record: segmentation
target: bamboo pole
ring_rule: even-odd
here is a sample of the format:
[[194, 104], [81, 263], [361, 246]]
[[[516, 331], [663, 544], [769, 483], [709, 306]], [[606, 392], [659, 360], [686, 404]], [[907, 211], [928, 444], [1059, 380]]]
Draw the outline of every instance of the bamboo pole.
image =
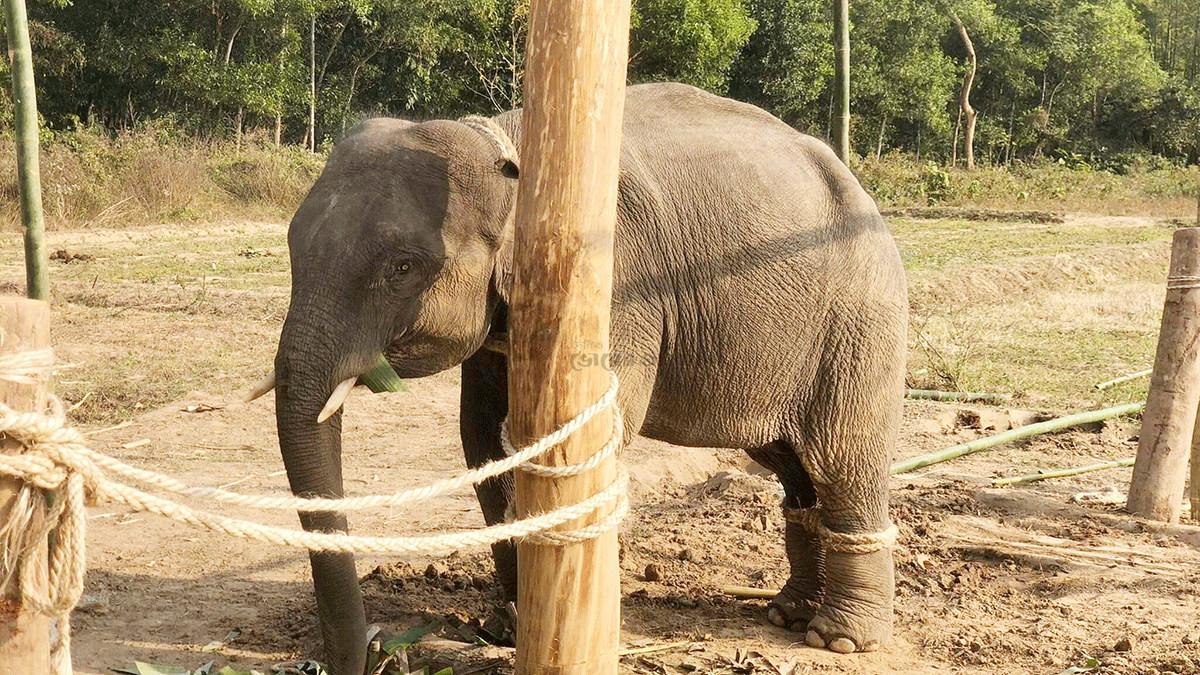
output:
[[14, 103], [14, 120], [16, 137], [18, 178], [24, 233], [27, 297], [40, 300], [49, 300], [48, 255], [45, 248], [43, 215], [41, 194], [38, 140], [39, 127], [31, 48], [24, 0], [3, 0], [7, 34]]
[[[0, 571], [8, 582], [0, 590], [0, 675], [42, 675], [50, 672], [49, 619], [24, 607], [21, 602], [17, 575], [9, 575], [9, 567]], [[46, 302], [13, 297], [2, 297], [0, 301], [0, 355], [48, 347], [49, 342], [50, 311]], [[34, 385], [0, 380], [0, 399], [11, 408], [21, 411], [38, 411], [45, 408], [47, 387], [44, 381]], [[14, 478], [0, 477], [0, 523], [8, 523], [21, 483]], [[0, 563], [16, 564], [22, 551], [4, 551]], [[0, 452], [14, 452], [19, 447], [12, 440], [0, 440]], [[34, 545], [44, 547], [48, 544], [42, 541]]]
[[[522, 445], [548, 434], [600, 398], [609, 387], [611, 373], [600, 367], [573, 368], [572, 353], [583, 342], [600, 355], [608, 352], [612, 282], [612, 257], [631, 0], [533, 0], [530, 5], [520, 175], [516, 212], [515, 271], [510, 324], [510, 415], [512, 442]], [[618, 662], [620, 599], [616, 530], [589, 541], [561, 547], [518, 544], [519, 570], [516, 675], [616, 675]], [[565, 479], [548, 479], [517, 470], [515, 496], [517, 515], [524, 517], [580, 502], [609, 486], [617, 476], [615, 459], [609, 459], [590, 472]], [[560, 466], [581, 463], [605, 445], [611, 435], [613, 416], [607, 409], [544, 457], [543, 463]], [[607, 516], [611, 509], [602, 510], [565, 526], [574, 530]]]
[[1127, 503], [1127, 509], [1133, 514], [1171, 523], [1178, 522], [1187, 474], [1187, 466], [1200, 396], [1200, 228], [1180, 228], [1175, 231], [1163, 314], [1157, 350]]
[[1152, 374], [1152, 369], [1147, 369], [1119, 377], [1094, 385], [1097, 390], [1103, 390], [1136, 379], [1147, 376]]
[[891, 475], [909, 472], [929, 465], [946, 461], [1015, 441], [1084, 424], [1095, 422], [1137, 412], [1146, 405], [1142, 401], [1100, 410], [1083, 412], [1025, 426], [953, 446], [942, 450], [893, 463], [890, 471]]
[[1136, 458], [1125, 458], [1086, 466], [1060, 470], [1042, 472], [1034, 474], [1029, 474], [1021, 476], [995, 479], [992, 483], [997, 486], [1025, 483], [1054, 478], [1067, 477], [1103, 470], [1132, 466]]
[[834, 0], [833, 42], [835, 50], [835, 72], [834, 87], [836, 98], [836, 114], [833, 126], [833, 146], [836, 153], [843, 163], [850, 166], [850, 51], [849, 28], [849, 0]]
[[1001, 405], [1010, 401], [1012, 396], [1001, 394], [962, 392], [953, 392], [934, 390], [907, 389], [906, 398], [915, 399], [942, 401], [975, 402], [997, 405]]
[[764, 599], [769, 600], [774, 598], [780, 592], [777, 590], [763, 589], [750, 587], [736, 586], [724, 586], [721, 591], [728, 595], [735, 597], [751, 599]]

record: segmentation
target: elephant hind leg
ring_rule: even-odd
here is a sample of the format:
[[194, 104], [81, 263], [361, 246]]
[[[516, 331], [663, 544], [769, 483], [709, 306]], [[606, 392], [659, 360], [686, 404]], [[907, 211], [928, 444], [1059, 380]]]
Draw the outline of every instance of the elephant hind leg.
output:
[[[889, 465], [895, 444], [903, 403], [903, 357], [886, 358], [887, 352], [867, 351], [840, 363], [834, 372], [846, 373], [850, 377], [815, 393], [814, 403], [805, 416], [805, 437], [811, 441], [800, 449], [820, 503], [819, 535], [823, 552], [825, 575], [821, 605], [807, 626], [806, 641], [810, 646], [827, 648], [837, 652], [873, 651], [885, 645], [891, 637], [893, 618], [894, 575], [893, 551], [895, 531], [889, 516]], [[895, 349], [902, 355], [903, 344]]]
[[824, 579], [824, 561], [817, 529], [818, 518], [816, 490], [795, 449], [785, 441], [777, 441], [768, 445], [746, 450], [747, 454], [759, 464], [775, 473], [784, 487], [785, 497], [782, 505], [785, 519], [785, 547], [790, 568], [790, 576], [784, 587], [768, 605], [768, 618], [773, 624], [798, 632], [806, 632], [809, 622], [815, 615], [822, 602]]

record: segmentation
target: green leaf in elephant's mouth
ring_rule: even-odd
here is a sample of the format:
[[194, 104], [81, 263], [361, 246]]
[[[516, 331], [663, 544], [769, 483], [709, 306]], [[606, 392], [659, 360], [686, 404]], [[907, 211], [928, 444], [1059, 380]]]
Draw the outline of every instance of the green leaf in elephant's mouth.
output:
[[361, 377], [361, 383], [368, 387], [373, 393], [388, 392], [407, 392], [408, 388], [381, 353], [377, 362], [371, 370]]

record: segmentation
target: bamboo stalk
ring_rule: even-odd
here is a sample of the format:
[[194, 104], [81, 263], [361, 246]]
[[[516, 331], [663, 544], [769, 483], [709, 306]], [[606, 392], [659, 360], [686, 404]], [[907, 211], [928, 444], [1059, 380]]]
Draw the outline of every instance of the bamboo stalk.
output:
[[777, 590], [763, 589], [757, 588], [738, 586], [724, 586], [721, 591], [728, 595], [736, 597], [754, 599], [772, 599], [780, 592]]
[[953, 392], [933, 390], [906, 389], [906, 397], [912, 399], [943, 401], [974, 402], [996, 405], [1001, 405], [1011, 401], [1011, 396], [1003, 394], [963, 392]]
[[1137, 412], [1144, 408], [1145, 402], [1135, 402], [1100, 410], [1083, 412], [1025, 426], [953, 446], [948, 448], [897, 462], [892, 465], [890, 474], [894, 475], [909, 472], [929, 465], [946, 461], [1015, 441], [1088, 423], [1100, 421]]
[[1147, 369], [1119, 377], [1094, 385], [1097, 390], [1103, 390], [1129, 381], [1150, 375], [1153, 369]]
[[622, 657], [658, 653], [669, 651], [690, 646], [694, 642], [688, 641], [675, 642], [637, 647], [633, 647], [621, 649], [618, 654]]
[[26, 297], [39, 300], [49, 300], [48, 255], [45, 250], [44, 227], [41, 193], [38, 139], [39, 127], [32, 59], [25, 0], [4, 0], [4, 9], [11, 64], [12, 90], [15, 104], [14, 121], [16, 136], [18, 176], [24, 235], [27, 288]]
[[1127, 458], [1082, 467], [1037, 473], [1020, 476], [995, 479], [992, 484], [999, 486], [1031, 482], [1048, 479], [1073, 476], [1086, 473], [1116, 468], [1132, 466], [1136, 458]]

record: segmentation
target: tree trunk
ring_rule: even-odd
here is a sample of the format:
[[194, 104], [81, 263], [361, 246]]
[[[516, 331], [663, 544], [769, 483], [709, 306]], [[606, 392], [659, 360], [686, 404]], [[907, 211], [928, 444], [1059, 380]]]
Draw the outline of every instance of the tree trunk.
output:
[[1010, 122], [1008, 130], [1008, 146], [1007, 151], [1006, 166], [1011, 167], [1014, 154], [1014, 149], [1015, 141], [1014, 136], [1015, 114], [1015, 96], [1010, 111]]
[[970, 96], [978, 65], [976, 53], [971, 40], [962, 22], [956, 13], [952, 11], [951, 16], [963, 42], [967, 52], [970, 64], [968, 72], [964, 79], [959, 99], [960, 109], [966, 120], [966, 125], [964, 137], [964, 151], [966, 158], [966, 165], [968, 170], [973, 170], [975, 166], [974, 149], [973, 145], [977, 118], [977, 111], [970, 105]]
[[951, 154], [950, 165], [952, 168], [957, 167], [957, 155], [959, 134], [961, 130], [962, 115], [962, 111], [960, 107], [957, 115], [955, 129], [952, 142], [952, 150]]
[[309, 115], [307, 135], [308, 143], [308, 150], [316, 152], [315, 114], [316, 102], [316, 63], [315, 40], [315, 27], [316, 11], [314, 7], [310, 22], [309, 46], [310, 50], [310, 78]]
[[235, 124], [235, 156], [240, 157], [240, 153], [242, 144], [244, 115], [244, 106], [239, 106]]
[[836, 107], [837, 113], [833, 131], [834, 149], [841, 160], [848, 166], [850, 161], [850, 58], [848, 0], [836, 0], [834, 19], [833, 40], [835, 48], [835, 94], [837, 101]]
[[886, 127], [888, 120], [887, 116], [884, 116], [881, 120], [881, 122], [875, 154], [875, 158], [876, 162], [880, 161], [883, 141], [885, 136]]
[[278, 149], [281, 145], [282, 116], [281, 114], [276, 114], [274, 132], [274, 146]]

